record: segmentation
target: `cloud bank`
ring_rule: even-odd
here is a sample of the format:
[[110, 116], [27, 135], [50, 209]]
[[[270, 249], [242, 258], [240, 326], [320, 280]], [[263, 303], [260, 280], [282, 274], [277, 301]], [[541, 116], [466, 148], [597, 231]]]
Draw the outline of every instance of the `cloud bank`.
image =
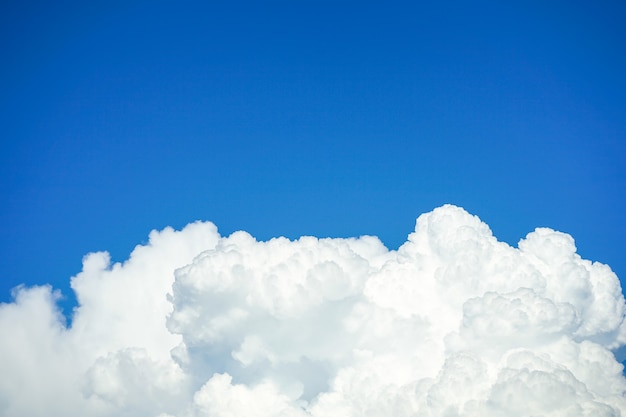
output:
[[397, 251], [390, 251], [374, 236], [334, 240], [305, 237], [292, 241], [281, 237], [262, 243], [243, 231], [222, 238], [212, 223], [193, 223], [179, 231], [168, 229], [150, 234], [149, 243], [137, 247], [126, 262], [112, 265], [106, 252], [86, 255], [82, 271], [70, 281], [79, 303], [69, 328], [55, 303], [61, 295], [48, 286], [15, 289], [13, 303], [0, 305], [0, 414], [7, 417], [48, 416], [256, 417], [443, 416], [626, 416], [626, 380], [612, 352], [626, 344], [625, 304], [619, 281], [608, 266], [580, 259], [571, 236], [545, 228], [536, 229], [514, 248], [495, 239], [487, 225], [460, 208], [447, 205], [419, 217], [414, 231]]

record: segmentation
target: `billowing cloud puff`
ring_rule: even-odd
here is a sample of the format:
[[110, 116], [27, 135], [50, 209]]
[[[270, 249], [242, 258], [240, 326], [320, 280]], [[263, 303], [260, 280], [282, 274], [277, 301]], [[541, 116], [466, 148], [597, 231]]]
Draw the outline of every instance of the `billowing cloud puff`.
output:
[[571, 236], [545, 228], [534, 230], [514, 248], [495, 239], [487, 225], [458, 207], [447, 205], [419, 217], [406, 243], [396, 251], [388, 251], [377, 238], [321, 239], [306, 236], [294, 241], [279, 237], [262, 243], [243, 231], [222, 238], [212, 223], [194, 223], [179, 231], [152, 232], [147, 245], [137, 247], [125, 263], [112, 265], [106, 252], [86, 255], [82, 270], [71, 282], [79, 303], [68, 328], [55, 303], [60, 295], [47, 286], [16, 289], [14, 303], [0, 305], [0, 414], [7, 417], [50, 416], [268, 417], [433, 416], [619, 416], [626, 413], [626, 380], [612, 352], [626, 344], [625, 304], [618, 279], [608, 266], [580, 259]]

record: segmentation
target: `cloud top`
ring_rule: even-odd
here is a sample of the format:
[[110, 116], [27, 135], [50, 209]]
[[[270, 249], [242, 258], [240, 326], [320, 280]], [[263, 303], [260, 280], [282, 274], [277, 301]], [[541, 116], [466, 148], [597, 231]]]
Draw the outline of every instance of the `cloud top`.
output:
[[71, 327], [66, 326], [56, 304], [59, 294], [47, 286], [16, 289], [14, 303], [0, 305], [0, 414], [7, 416], [208, 416], [289, 417], [376, 416], [618, 416], [626, 412], [626, 380], [612, 352], [626, 344], [625, 305], [619, 281], [608, 266], [581, 259], [571, 236], [545, 228], [536, 229], [514, 248], [495, 239], [487, 225], [457, 206], [446, 205], [418, 217], [414, 231], [397, 251], [389, 251], [375, 236], [339, 239], [304, 237], [294, 241], [279, 237], [262, 243], [243, 231], [222, 238], [212, 223], [194, 223], [179, 231], [151, 232], [148, 244], [136, 248], [126, 262], [111, 265], [107, 252], [86, 255], [81, 273], [71, 279], [78, 301]]

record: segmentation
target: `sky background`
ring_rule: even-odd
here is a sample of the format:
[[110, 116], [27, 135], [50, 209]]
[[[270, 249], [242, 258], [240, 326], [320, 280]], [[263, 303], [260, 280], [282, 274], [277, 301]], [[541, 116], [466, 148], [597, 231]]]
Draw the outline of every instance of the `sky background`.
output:
[[377, 235], [392, 250], [404, 242], [418, 215], [446, 203], [458, 204], [488, 223], [497, 238], [514, 245], [535, 227], [546, 226], [572, 234], [582, 257], [609, 264], [622, 279], [626, 279], [626, 76], [626, 2], [579, 2], [296, 2], [24, 2], [3, 2], [0, 8], [0, 123], [3, 132], [0, 147], [0, 302], [10, 301], [12, 286], [50, 283], [66, 295], [65, 309], [72, 305], [68, 278], [80, 272], [82, 257], [90, 251], [108, 250], [114, 261], [124, 261], [135, 246], [146, 242], [149, 231], [205, 219], [214, 222], [224, 236], [242, 228], [263, 241], [272, 237]]

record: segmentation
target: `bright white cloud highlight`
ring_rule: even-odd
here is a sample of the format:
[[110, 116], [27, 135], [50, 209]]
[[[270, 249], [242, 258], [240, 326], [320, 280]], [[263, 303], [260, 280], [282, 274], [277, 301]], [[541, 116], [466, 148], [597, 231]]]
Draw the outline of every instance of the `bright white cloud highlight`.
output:
[[222, 238], [212, 223], [194, 223], [179, 231], [169, 229], [151, 233], [148, 245], [137, 247], [125, 263], [111, 265], [107, 252], [86, 255], [81, 272], [71, 280], [79, 302], [70, 328], [66, 327], [55, 303], [59, 295], [47, 286], [16, 289], [14, 303], [0, 305], [0, 415], [9, 417], [48, 416], [304, 417], [391, 416], [619, 416], [626, 413], [626, 381], [612, 351], [626, 344], [625, 306], [619, 281], [608, 266], [580, 259], [571, 236], [542, 227], [531, 233], [514, 248], [494, 239], [488, 226], [460, 208], [447, 205], [419, 217], [406, 243], [396, 251], [388, 251], [377, 238], [321, 239], [306, 236], [295, 241], [279, 238], [260, 243], [243, 231]]

